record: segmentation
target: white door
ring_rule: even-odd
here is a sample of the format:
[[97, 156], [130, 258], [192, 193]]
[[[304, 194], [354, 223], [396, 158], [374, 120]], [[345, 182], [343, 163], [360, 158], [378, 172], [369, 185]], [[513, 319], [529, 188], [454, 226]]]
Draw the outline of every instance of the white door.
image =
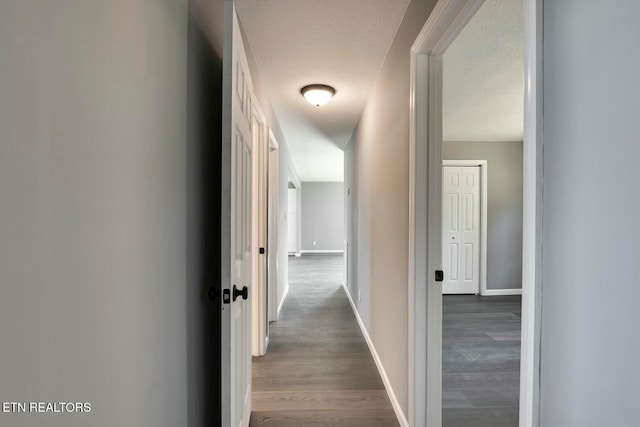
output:
[[288, 213], [287, 217], [288, 227], [288, 253], [297, 253], [297, 190], [289, 188], [288, 191]]
[[[229, 215], [225, 219], [223, 207], [223, 221], [228, 220], [228, 230], [223, 226], [223, 241], [222, 248], [223, 260], [228, 255], [228, 274], [223, 276], [224, 283], [222, 329], [222, 386], [223, 406], [222, 424], [232, 427], [246, 427], [249, 423], [251, 408], [251, 308], [250, 299], [252, 293], [252, 203], [252, 138], [251, 129], [252, 99], [251, 82], [235, 10], [226, 10], [233, 16], [225, 22], [233, 22], [233, 36], [230, 41], [233, 54], [232, 68], [225, 63], [226, 82], [231, 72], [231, 91], [224, 94], [231, 101], [231, 113], [230, 122], [223, 123], [223, 183], [227, 179], [231, 184], [227, 187], [223, 187], [223, 197], [230, 201]], [[230, 176], [225, 178], [225, 170]]]
[[480, 166], [458, 167], [445, 166], [443, 172], [443, 269], [444, 273], [443, 294], [479, 294], [480, 230]]

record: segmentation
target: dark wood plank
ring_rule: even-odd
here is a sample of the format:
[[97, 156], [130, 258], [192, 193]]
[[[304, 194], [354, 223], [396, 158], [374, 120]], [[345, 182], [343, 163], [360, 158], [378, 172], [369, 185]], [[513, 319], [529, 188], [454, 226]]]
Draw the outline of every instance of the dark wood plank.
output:
[[446, 295], [443, 299], [443, 427], [517, 427], [519, 407], [520, 331], [521, 301], [520, 296], [490, 297]]
[[360, 330], [342, 285], [342, 256], [304, 256], [300, 258], [290, 258], [289, 280], [290, 290], [279, 320], [271, 324], [270, 344], [266, 355], [253, 359], [253, 409], [250, 426], [345, 426], [399, 426], [397, 420], [372, 357]]
[[323, 410], [346, 409], [354, 408], [357, 409], [392, 409], [385, 390], [331, 390], [327, 391], [307, 391], [285, 392], [254, 392], [253, 399], [253, 411], [270, 411], [277, 410], [281, 411], [300, 410]]
[[266, 426], [325, 427], [397, 427], [398, 423], [392, 410], [380, 409], [341, 409], [343, 410], [301, 411], [279, 411], [257, 412], [252, 413], [251, 427]]

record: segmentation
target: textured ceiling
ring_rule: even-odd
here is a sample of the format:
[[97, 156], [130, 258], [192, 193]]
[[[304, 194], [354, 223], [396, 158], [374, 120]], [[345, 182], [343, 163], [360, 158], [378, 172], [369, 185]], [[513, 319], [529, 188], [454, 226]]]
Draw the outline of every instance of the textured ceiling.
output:
[[448, 141], [521, 141], [523, 133], [523, 69], [522, 0], [487, 0], [445, 53], [444, 57], [443, 120], [443, 140]]
[[[343, 151], [357, 123], [370, 89], [404, 15], [409, 0], [236, 0], [236, 6], [240, 20], [290, 149], [302, 181], [343, 181]], [[309, 105], [299, 93], [303, 86], [315, 83], [329, 84], [336, 89], [336, 94], [329, 104], [319, 108]]]

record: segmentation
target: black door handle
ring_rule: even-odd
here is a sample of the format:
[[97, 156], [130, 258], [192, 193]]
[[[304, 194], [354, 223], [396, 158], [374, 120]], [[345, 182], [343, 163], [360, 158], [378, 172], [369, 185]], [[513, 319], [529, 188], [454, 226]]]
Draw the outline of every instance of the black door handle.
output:
[[244, 285], [242, 289], [238, 289], [236, 285], [234, 283], [233, 292], [233, 301], [235, 302], [238, 297], [241, 296], [243, 300], [247, 300], [248, 298], [248, 287]]

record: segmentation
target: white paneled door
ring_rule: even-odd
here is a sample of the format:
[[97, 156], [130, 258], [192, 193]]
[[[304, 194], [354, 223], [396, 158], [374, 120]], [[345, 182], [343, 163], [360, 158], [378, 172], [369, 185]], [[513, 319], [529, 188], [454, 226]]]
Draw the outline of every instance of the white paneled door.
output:
[[443, 269], [444, 273], [443, 294], [479, 294], [480, 252], [480, 166], [458, 167], [444, 166], [443, 175]]
[[228, 196], [223, 201], [223, 221], [225, 200], [230, 202], [228, 229], [223, 225], [223, 261], [228, 263], [228, 275], [224, 278], [222, 329], [222, 384], [223, 406], [222, 424], [232, 427], [248, 427], [251, 409], [251, 329], [252, 313], [250, 300], [253, 296], [252, 281], [252, 146], [252, 88], [248, 65], [235, 10], [227, 10], [227, 23], [232, 24], [233, 31], [231, 40], [226, 40], [227, 44], [233, 54], [231, 63], [233, 68], [226, 69], [226, 82], [232, 83], [225, 94], [228, 109], [230, 104], [231, 116], [224, 134], [223, 151], [228, 153], [223, 160], [223, 181], [227, 180], [230, 186], [223, 189], [223, 197]]

